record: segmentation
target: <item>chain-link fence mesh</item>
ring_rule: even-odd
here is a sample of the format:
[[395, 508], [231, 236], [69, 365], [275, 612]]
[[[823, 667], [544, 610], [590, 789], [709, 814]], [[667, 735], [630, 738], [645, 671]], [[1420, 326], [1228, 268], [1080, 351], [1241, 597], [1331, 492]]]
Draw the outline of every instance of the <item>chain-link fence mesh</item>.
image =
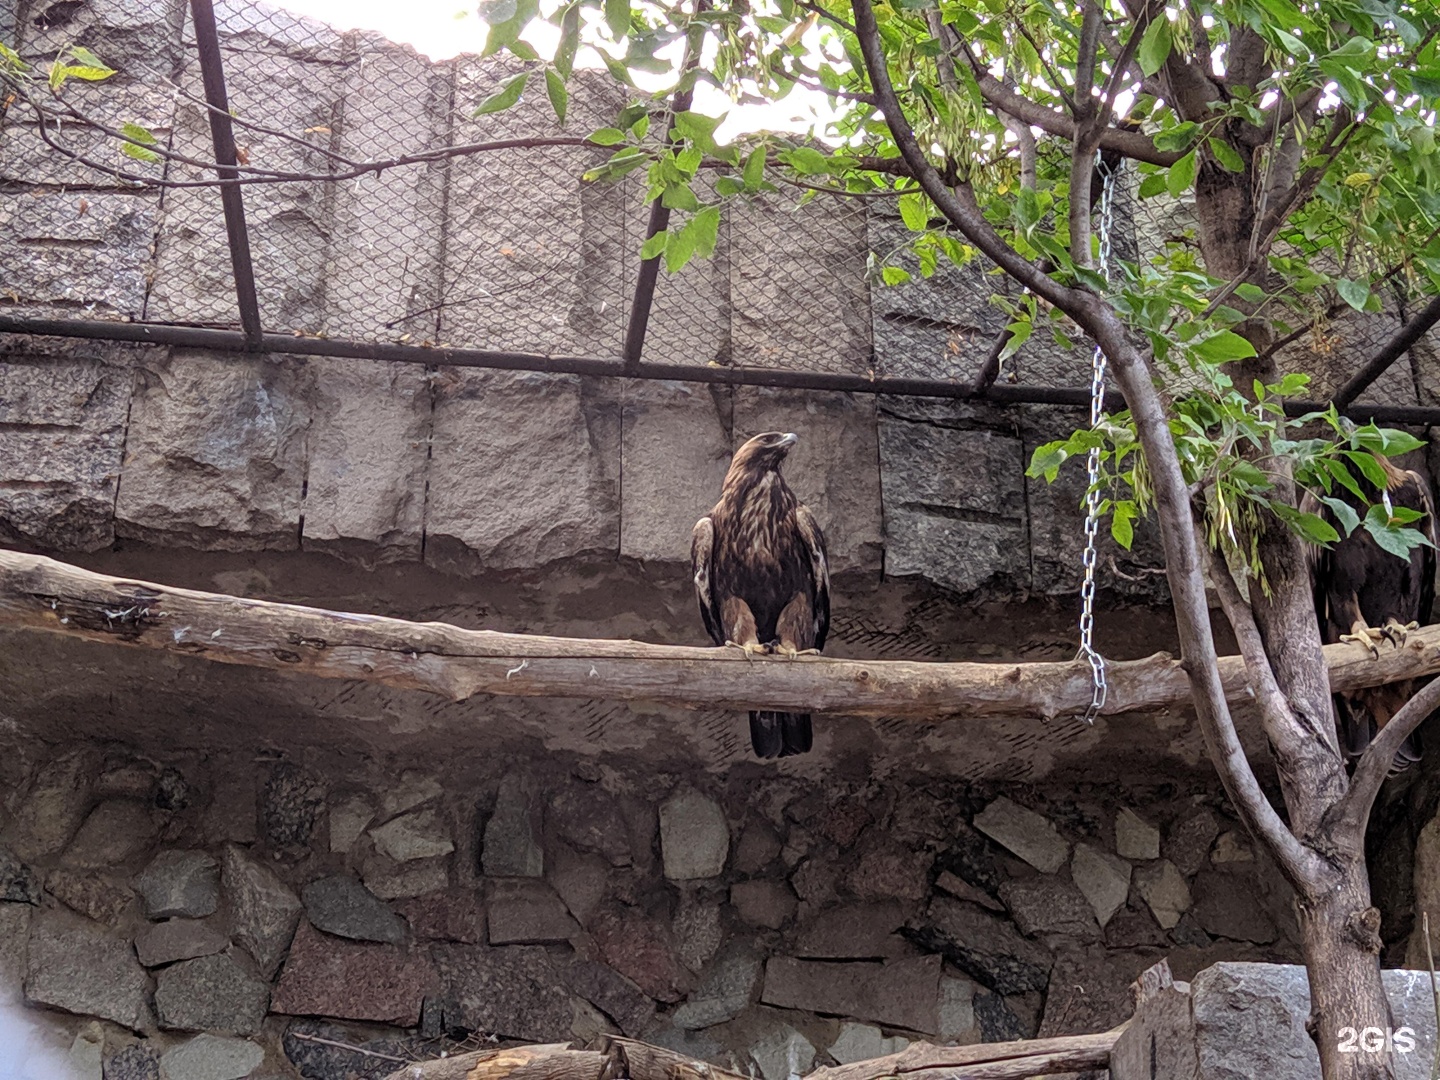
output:
[[[617, 184], [582, 180], [609, 152], [580, 145], [514, 145], [502, 150], [461, 152], [474, 144], [579, 138], [613, 121], [626, 92], [601, 72], [579, 72], [563, 129], [543, 93], [531, 91], [513, 109], [476, 118], [476, 106], [521, 66], [513, 57], [429, 59], [370, 32], [344, 32], [255, 0], [227, 0], [217, 6], [221, 52], [241, 167], [294, 179], [245, 184], [244, 205], [262, 324], [267, 331], [369, 341], [614, 359], [624, 352], [649, 212], [637, 176]], [[0, 29], [31, 64], [42, 65], [80, 43], [118, 71], [102, 83], [70, 79], [59, 99], [34, 95], [48, 114], [41, 125], [30, 100], [11, 97], [0, 141], [2, 303], [23, 313], [238, 328], [240, 320], [219, 191], [212, 185], [214, 152], [194, 29], [184, 0], [20, 0]], [[728, 203], [715, 256], [659, 278], [643, 349], [644, 361], [971, 381], [1009, 319], [993, 297], [1018, 297], [1017, 286], [980, 262], [921, 275], [893, 199], [831, 196], [783, 185], [779, 194]], [[1386, 313], [1368, 316], [1321, 302], [1285, 355], [1317, 372], [1316, 397], [1331, 390], [1393, 334], [1415, 304], [1402, 274], [1389, 278]], [[1185, 203], [1135, 197], [1137, 177], [1126, 173], [1117, 204], [1115, 248], [1120, 259], [1148, 258], [1171, 245], [1196, 246], [1195, 231]], [[1000, 373], [1001, 382], [1083, 389], [1088, 383], [1089, 350], [1063, 346], [1040, 329]], [[1373, 386], [1367, 398], [1395, 404], [1433, 404], [1434, 392], [1402, 362]], [[129, 122], [143, 125], [172, 156], [149, 161], [123, 155], [114, 134]], [[910, 281], [890, 287], [878, 275], [885, 264], [910, 269]]]

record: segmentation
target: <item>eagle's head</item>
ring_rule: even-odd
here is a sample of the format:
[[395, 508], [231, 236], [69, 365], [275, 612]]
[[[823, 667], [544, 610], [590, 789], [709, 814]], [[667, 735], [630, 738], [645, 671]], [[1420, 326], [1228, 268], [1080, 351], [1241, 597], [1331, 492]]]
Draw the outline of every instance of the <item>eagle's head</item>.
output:
[[732, 459], [730, 472], [755, 472], [778, 471], [790, 449], [798, 440], [798, 436], [793, 433], [768, 432], [753, 437], [741, 446]]

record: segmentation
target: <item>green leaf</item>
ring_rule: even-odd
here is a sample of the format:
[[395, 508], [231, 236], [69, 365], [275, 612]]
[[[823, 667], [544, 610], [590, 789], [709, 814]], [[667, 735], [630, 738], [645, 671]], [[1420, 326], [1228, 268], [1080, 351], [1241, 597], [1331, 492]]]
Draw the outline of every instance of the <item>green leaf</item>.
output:
[[1033, 478], [1044, 476], [1049, 482], [1054, 482], [1058, 474], [1059, 467], [1071, 456], [1067, 447], [1067, 441], [1061, 440], [1039, 446], [1034, 450], [1030, 464], [1026, 471], [1026, 475]]
[[1139, 186], [1138, 193], [1139, 198], [1146, 200], [1167, 191], [1168, 173], [1157, 172], [1144, 176]]
[[656, 258], [664, 252], [668, 239], [668, 231], [662, 229], [647, 239], [642, 247], [641, 257], [645, 260]]
[[590, 142], [603, 146], [618, 145], [626, 140], [625, 132], [617, 128], [607, 128], [599, 129], [591, 133], [588, 138]]
[[676, 274], [688, 263], [695, 253], [697, 234], [686, 229], [682, 229], [677, 232], [670, 232], [665, 248], [665, 262], [667, 273]]
[[1111, 529], [1112, 538], [1126, 551], [1131, 550], [1134, 534], [1133, 521], [1136, 514], [1135, 504], [1130, 500], [1115, 502], [1112, 510]]
[[98, 58], [94, 53], [87, 48], [78, 45], [71, 48], [71, 56], [83, 66], [87, 68], [106, 72], [107, 76], [112, 75], [116, 72]]
[[512, 77], [501, 84], [501, 88], [482, 101], [473, 113], [475, 117], [490, 114], [508, 109], [517, 104], [525, 88], [529, 76], [527, 72]]
[[1257, 356], [1254, 346], [1246, 339], [1231, 331], [1223, 331], [1192, 346], [1192, 350], [1197, 357], [1209, 363], [1221, 363]]
[[629, 34], [631, 27], [631, 9], [629, 0], [604, 0], [604, 15], [606, 24], [609, 29], [614, 40], [619, 41]]
[[547, 94], [558, 121], [563, 126], [565, 121], [568, 104], [568, 90], [564, 80], [558, 72], [552, 69], [547, 69], [545, 73]]
[[1207, 145], [1212, 155], [1221, 166], [1231, 173], [1243, 173], [1245, 169], [1244, 159], [1229, 143], [1220, 138], [1213, 137], [1208, 140]]
[[718, 176], [715, 181], [716, 192], [723, 198], [727, 198], [740, 194], [745, 191], [745, 185], [740, 179], [730, 176]]
[[1169, 168], [1166, 184], [1169, 194], [1173, 197], [1178, 198], [1186, 192], [1193, 184], [1197, 169], [1196, 154], [1193, 149]]
[[788, 154], [789, 165], [802, 175], [809, 175], [829, 173], [828, 159], [818, 151], [811, 147], [799, 147]]
[[924, 232], [929, 226], [929, 215], [925, 196], [920, 193], [910, 193], [902, 196], [897, 200], [899, 212], [904, 223], [911, 232]]
[[1368, 282], [1359, 282], [1343, 278], [1335, 279], [1335, 288], [1344, 302], [1357, 311], [1363, 311], [1371, 291]]
[[1329, 475], [1338, 483], [1359, 498], [1364, 499], [1364, 494], [1359, 484], [1343, 463], [1334, 458], [1327, 458], [1322, 463]]
[[1142, 37], [1137, 56], [1138, 62], [1145, 76], [1153, 76], [1163, 66], [1173, 47], [1173, 37], [1170, 24], [1162, 9], [1160, 14], [1152, 20]]
[[685, 227], [685, 231], [693, 233], [693, 241], [696, 254], [703, 258], [711, 258], [716, 247], [721, 213], [718, 206], [706, 207], [695, 213]]
[[568, 79], [572, 73], [574, 60], [580, 43], [580, 3], [576, 0], [565, 9], [560, 21], [560, 38], [553, 61], [555, 69], [563, 79]]
[[1326, 545], [1337, 542], [1340, 538], [1339, 534], [1332, 525], [1316, 514], [1300, 511], [1293, 507], [1280, 502], [1268, 502], [1269, 507], [1299, 535], [1308, 542], [1322, 545]]
[[1345, 451], [1344, 455], [1356, 466], [1366, 479], [1376, 490], [1383, 491], [1386, 487], [1386, 475], [1384, 469], [1369, 451]]
[[899, 266], [885, 266], [880, 273], [885, 286], [896, 286], [910, 281], [912, 276], [909, 272]]
[[766, 161], [766, 149], [763, 145], [755, 148], [746, 158], [742, 174], [743, 180], [743, 190], [750, 192], [758, 191], [763, 181], [764, 172]]
[[1397, 456], [1424, 447], [1425, 442], [1403, 431], [1396, 429], [1381, 429], [1372, 424], [1366, 424], [1352, 432], [1352, 443], [1362, 449], [1390, 457]]
[[662, 194], [661, 201], [663, 206], [688, 212], [699, 210], [699, 202], [689, 185], [681, 183], [667, 187]]
[[1383, 550], [1403, 560], [1408, 560], [1413, 549], [1428, 542], [1422, 533], [1414, 529], [1388, 524], [1385, 519], [1385, 512], [1383, 506], [1372, 506], [1363, 523], [1367, 532]]
[[1360, 517], [1357, 511], [1347, 503], [1340, 499], [1333, 497], [1321, 497], [1320, 501], [1324, 503], [1333, 513], [1348, 537], [1360, 523]]

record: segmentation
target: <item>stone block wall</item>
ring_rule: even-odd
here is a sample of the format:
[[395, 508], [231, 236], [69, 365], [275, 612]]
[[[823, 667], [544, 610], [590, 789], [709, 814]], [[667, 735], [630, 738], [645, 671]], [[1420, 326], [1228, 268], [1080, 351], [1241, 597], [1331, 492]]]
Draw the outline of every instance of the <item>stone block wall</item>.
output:
[[49, 1018], [50, 1042], [78, 1063], [77, 1077], [303, 1077], [309, 1080], [384, 1076], [399, 1062], [496, 1040], [560, 1041], [619, 1031], [772, 1080], [822, 1064], [880, 1055], [918, 1039], [961, 1043], [1104, 1030], [1130, 1015], [1129, 981], [1164, 956], [1183, 977], [1221, 958], [1294, 960], [1296, 931], [1280, 875], [1242, 839], [1214, 783], [1186, 790], [1094, 789], [1057, 797], [1028, 790], [912, 778], [839, 783], [778, 776], [761, 785], [737, 777], [664, 775], [624, 768], [623, 758], [418, 761], [338, 747], [310, 754], [218, 755], [196, 747], [147, 753], [118, 740], [59, 748], [18, 738], [5, 761], [0, 817], [0, 990]]

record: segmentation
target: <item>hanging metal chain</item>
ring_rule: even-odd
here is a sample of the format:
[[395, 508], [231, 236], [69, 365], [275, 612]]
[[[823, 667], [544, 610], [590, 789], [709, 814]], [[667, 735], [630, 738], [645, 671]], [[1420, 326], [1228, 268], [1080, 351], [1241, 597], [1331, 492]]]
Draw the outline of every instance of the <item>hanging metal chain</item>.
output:
[[[1085, 546], [1082, 560], [1083, 578], [1081, 590], [1082, 610], [1079, 625], [1081, 641], [1077, 659], [1083, 658], [1089, 663], [1092, 675], [1092, 701], [1083, 716], [1084, 723], [1092, 724], [1105, 705], [1108, 694], [1105, 660], [1093, 645], [1099, 508], [1101, 500], [1099, 488], [1100, 454], [1099, 448], [1091, 448], [1088, 457], [1088, 485], [1086, 501]], [[1114, 197], [1119, 164], [1112, 168], [1097, 153], [1096, 166], [1103, 179], [1099, 226], [1099, 250], [1097, 270], [1108, 283], [1112, 238]], [[1090, 424], [1093, 429], [1101, 423], [1104, 413], [1106, 359], [1102, 349], [1097, 344], [1092, 357], [1092, 371]]]

